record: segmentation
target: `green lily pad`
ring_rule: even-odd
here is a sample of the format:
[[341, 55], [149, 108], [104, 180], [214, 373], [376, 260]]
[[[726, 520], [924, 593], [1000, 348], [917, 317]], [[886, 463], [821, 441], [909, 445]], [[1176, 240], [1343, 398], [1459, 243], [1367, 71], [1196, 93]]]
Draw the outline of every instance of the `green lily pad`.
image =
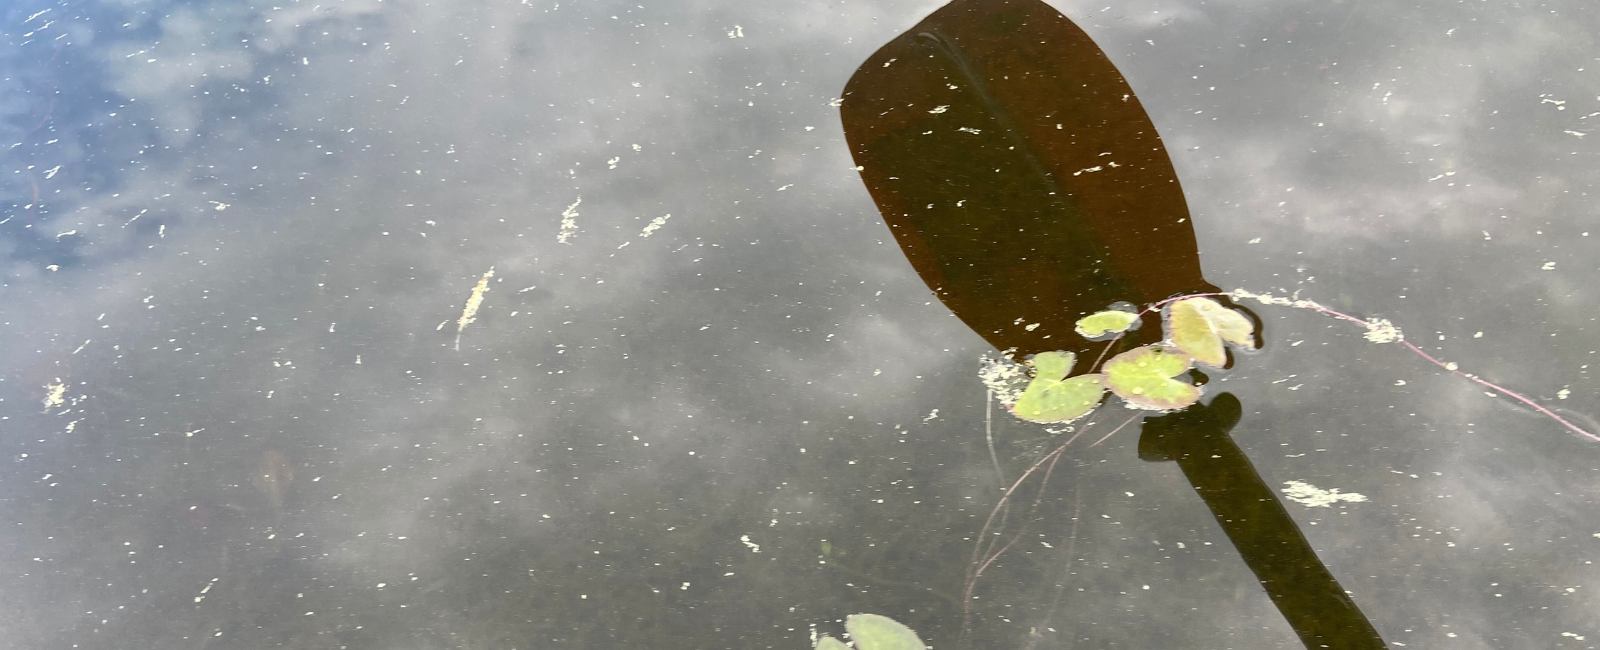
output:
[[1036, 354], [1032, 360], [1035, 370], [1035, 376], [1013, 406], [1013, 414], [1022, 419], [1042, 423], [1064, 423], [1083, 417], [1099, 404], [1105, 391], [1103, 376], [1098, 374], [1088, 374], [1066, 379], [1075, 362], [1075, 355], [1070, 352], [1056, 351]]
[[842, 642], [832, 637], [824, 635], [818, 641], [814, 650], [850, 650], [849, 646]]
[[858, 614], [847, 617], [846, 628], [858, 650], [925, 650], [926, 646], [920, 638], [908, 627], [887, 617], [874, 614]]
[[1098, 340], [1134, 329], [1140, 321], [1138, 313], [1115, 309], [1111, 309], [1094, 313], [1077, 321], [1075, 328], [1078, 334], [1089, 340]]
[[1246, 349], [1254, 349], [1254, 325], [1248, 318], [1236, 311], [1226, 307], [1212, 299], [1202, 297], [1182, 300], [1172, 303], [1166, 316], [1167, 337], [1174, 347], [1189, 354], [1199, 363], [1220, 368], [1226, 364], [1224, 342]]
[[1202, 392], [1198, 387], [1175, 378], [1193, 368], [1193, 357], [1181, 351], [1172, 351], [1156, 346], [1144, 346], [1120, 354], [1104, 363], [1105, 382], [1112, 392], [1121, 397], [1133, 408], [1168, 411], [1182, 409], [1197, 402]]

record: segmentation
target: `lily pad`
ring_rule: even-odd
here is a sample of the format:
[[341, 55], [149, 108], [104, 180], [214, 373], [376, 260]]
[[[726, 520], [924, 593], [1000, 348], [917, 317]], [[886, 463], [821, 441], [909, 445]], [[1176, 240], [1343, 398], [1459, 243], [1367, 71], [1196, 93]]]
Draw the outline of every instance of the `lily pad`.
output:
[[1144, 346], [1120, 354], [1106, 362], [1104, 366], [1106, 384], [1112, 392], [1125, 400], [1130, 407], [1166, 411], [1181, 409], [1193, 404], [1200, 398], [1201, 390], [1192, 384], [1175, 379], [1193, 367], [1193, 358], [1188, 354], [1155, 346]]
[[842, 642], [832, 637], [824, 635], [818, 641], [814, 650], [850, 650], [849, 646]]
[[846, 621], [846, 627], [858, 650], [925, 650], [926, 646], [920, 638], [908, 627], [887, 617], [874, 614], [859, 614], [849, 616]]
[[1087, 339], [1097, 340], [1135, 329], [1140, 321], [1138, 313], [1115, 309], [1111, 309], [1094, 313], [1077, 321], [1076, 326], [1077, 333]]
[[1170, 306], [1166, 319], [1167, 337], [1174, 347], [1192, 356], [1196, 362], [1219, 368], [1226, 364], [1224, 342], [1246, 349], [1254, 349], [1254, 325], [1247, 317], [1209, 298], [1201, 297], [1177, 301]]
[[1013, 406], [1013, 413], [1021, 419], [1042, 423], [1064, 423], [1083, 417], [1099, 404], [1105, 391], [1103, 375], [1088, 374], [1066, 379], [1075, 362], [1075, 355], [1070, 352], [1054, 351], [1034, 355], [1035, 376]]

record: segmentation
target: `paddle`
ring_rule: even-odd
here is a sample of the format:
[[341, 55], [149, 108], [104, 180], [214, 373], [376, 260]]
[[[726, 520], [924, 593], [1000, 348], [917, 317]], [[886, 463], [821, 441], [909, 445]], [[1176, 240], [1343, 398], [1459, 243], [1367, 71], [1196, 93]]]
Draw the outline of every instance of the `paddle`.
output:
[[[889, 228], [921, 278], [956, 315], [993, 346], [1026, 354], [1063, 349], [1093, 360], [1107, 344], [1088, 342], [1073, 332], [1076, 320], [1121, 300], [1144, 306], [1175, 295], [1217, 292], [1201, 275], [1197, 243], [1178, 179], [1156, 129], [1127, 83], [1100, 48], [1067, 18], [1039, 0], [954, 0], [871, 55], [847, 84], [841, 111], [847, 140], [865, 183]], [[1314, 553], [1295, 524], [1227, 433], [1238, 419], [1238, 400], [1223, 394], [1210, 407], [1147, 421], [1140, 457], [1175, 460], [1302, 640], [1312, 648], [1384, 648], [1383, 642]], [[1162, 327], [1150, 321], [1115, 344], [1122, 349], [1159, 341]], [[1201, 463], [1196, 450], [1215, 451], [1220, 460]], [[1236, 522], [1248, 512], [1249, 526]]]

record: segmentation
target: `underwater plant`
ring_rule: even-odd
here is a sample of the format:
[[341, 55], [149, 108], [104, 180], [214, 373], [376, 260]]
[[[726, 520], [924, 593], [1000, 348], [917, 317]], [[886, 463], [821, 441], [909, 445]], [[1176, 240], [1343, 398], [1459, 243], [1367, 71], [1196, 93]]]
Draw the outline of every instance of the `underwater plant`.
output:
[[857, 650], [923, 650], [927, 647], [912, 629], [888, 617], [875, 614], [857, 614], [847, 617], [845, 625], [853, 646], [827, 635], [820, 636], [814, 645], [815, 650], [847, 650], [853, 647]]

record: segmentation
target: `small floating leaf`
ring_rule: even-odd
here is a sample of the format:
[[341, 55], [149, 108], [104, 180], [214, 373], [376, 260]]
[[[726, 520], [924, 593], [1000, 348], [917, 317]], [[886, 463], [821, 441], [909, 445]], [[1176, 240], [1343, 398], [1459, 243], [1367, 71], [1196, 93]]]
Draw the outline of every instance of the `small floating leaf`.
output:
[[1028, 362], [1034, 369], [1035, 381], [1039, 378], [1047, 378], [1058, 381], [1067, 376], [1075, 364], [1076, 354], [1071, 352], [1063, 351], [1053, 351], [1036, 354]]
[[1184, 408], [1196, 402], [1202, 393], [1198, 387], [1174, 378], [1192, 369], [1193, 357], [1180, 351], [1171, 351], [1155, 346], [1144, 346], [1118, 355], [1104, 364], [1105, 382], [1112, 392], [1121, 397], [1132, 407], [1153, 410], [1175, 410]]
[[1095, 313], [1081, 319], [1076, 324], [1077, 333], [1087, 339], [1096, 340], [1111, 334], [1117, 334], [1137, 328], [1136, 324], [1140, 322], [1138, 313], [1113, 309]]
[[1166, 318], [1167, 336], [1174, 347], [1193, 356], [1194, 360], [1203, 364], [1220, 368], [1226, 364], [1226, 356], [1223, 343], [1227, 342], [1246, 349], [1254, 349], [1254, 324], [1243, 315], [1209, 298], [1201, 297], [1182, 300], [1172, 304]]
[[849, 616], [846, 621], [846, 628], [859, 650], [925, 650], [926, 646], [916, 633], [906, 626], [887, 617], [874, 614], [859, 614]]
[[830, 636], [822, 636], [818, 641], [814, 650], [850, 650], [846, 644]]

